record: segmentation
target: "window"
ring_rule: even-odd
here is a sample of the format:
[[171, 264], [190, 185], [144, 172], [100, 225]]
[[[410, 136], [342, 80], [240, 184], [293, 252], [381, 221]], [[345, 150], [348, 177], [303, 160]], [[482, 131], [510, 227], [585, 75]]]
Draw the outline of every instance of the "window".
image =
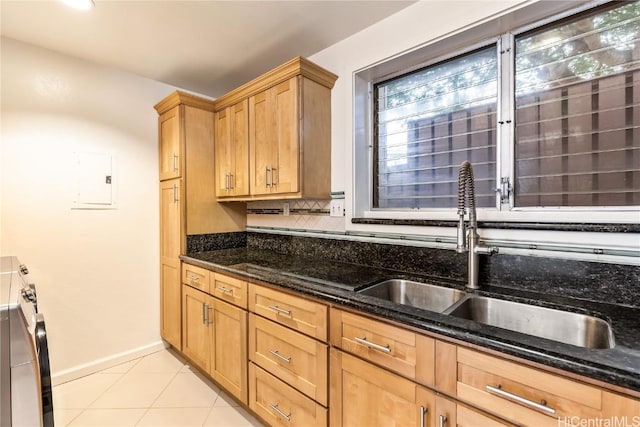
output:
[[[434, 62], [415, 71], [372, 81], [372, 143], [369, 184], [371, 188], [369, 205], [372, 210], [429, 210], [456, 207], [458, 166], [466, 159], [472, 162], [476, 183], [477, 206], [502, 211], [550, 208], [628, 209], [640, 205], [640, 1], [611, 4], [516, 34], [507, 32], [497, 36], [498, 42]], [[497, 182], [501, 184], [501, 197], [496, 196]]]
[[515, 100], [516, 116], [515, 139], [515, 206], [625, 206], [640, 205], [640, 2], [634, 2], [519, 36], [515, 39]]
[[495, 195], [492, 189], [495, 185], [496, 166], [495, 145], [497, 94], [497, 51], [494, 45], [389, 81], [375, 84], [375, 99], [377, 159], [374, 163], [375, 194], [374, 208], [451, 208], [456, 206], [458, 165], [467, 158], [474, 163], [479, 206], [495, 206]]

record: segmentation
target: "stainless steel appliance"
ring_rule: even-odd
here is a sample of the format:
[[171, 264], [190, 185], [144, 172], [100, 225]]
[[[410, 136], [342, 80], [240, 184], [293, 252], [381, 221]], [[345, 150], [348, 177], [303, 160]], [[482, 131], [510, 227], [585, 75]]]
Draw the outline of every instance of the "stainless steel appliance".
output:
[[27, 268], [19, 263], [17, 257], [0, 257], [0, 381], [2, 398], [0, 400], [0, 426], [43, 426], [48, 427], [54, 425], [53, 404], [46, 329], [43, 313], [38, 312], [36, 286], [29, 283]]

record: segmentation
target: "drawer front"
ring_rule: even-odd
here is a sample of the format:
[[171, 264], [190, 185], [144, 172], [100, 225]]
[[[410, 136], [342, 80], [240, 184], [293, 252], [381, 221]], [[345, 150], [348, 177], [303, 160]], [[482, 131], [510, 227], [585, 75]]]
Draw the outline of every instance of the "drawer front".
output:
[[249, 307], [250, 311], [272, 320], [278, 323], [325, 342], [327, 341], [327, 306], [319, 303], [254, 284], [251, 284], [249, 291]]
[[552, 426], [557, 427], [559, 419], [570, 419], [574, 417], [593, 419], [600, 418], [602, 413], [602, 391], [596, 387], [591, 386], [525, 366], [464, 348], [459, 347], [457, 353], [457, 394], [460, 399], [471, 403], [483, 409], [519, 424], [535, 426]]
[[249, 407], [272, 426], [281, 425], [286, 426], [327, 427], [327, 409], [307, 397], [252, 363], [249, 363]]
[[331, 309], [331, 341], [332, 345], [370, 361], [422, 384], [434, 386], [434, 356], [435, 340], [410, 331], [358, 315], [336, 309]]
[[326, 406], [328, 398], [327, 393], [328, 384], [327, 373], [328, 367], [327, 362], [328, 354], [327, 345], [253, 314], [250, 314], [249, 323], [249, 357], [251, 361], [318, 402]]
[[187, 285], [208, 293], [209, 292], [210, 278], [210, 271], [206, 269], [189, 264], [183, 263], [182, 266], [182, 282]]
[[227, 302], [246, 309], [248, 297], [247, 294], [247, 282], [241, 280], [217, 273], [212, 273], [210, 289], [211, 294], [220, 299]]
[[456, 423], [457, 427], [501, 427], [512, 426], [512, 424], [506, 422], [489, 416], [478, 411], [457, 403]]

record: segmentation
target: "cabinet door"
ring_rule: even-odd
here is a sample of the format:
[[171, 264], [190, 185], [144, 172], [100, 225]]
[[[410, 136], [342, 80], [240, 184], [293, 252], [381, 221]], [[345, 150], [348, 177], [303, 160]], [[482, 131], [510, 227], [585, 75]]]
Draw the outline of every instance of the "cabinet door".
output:
[[161, 335], [168, 343], [181, 350], [181, 301], [180, 278], [180, 265], [179, 256], [183, 248], [183, 228], [181, 179], [160, 182], [160, 244], [161, 254], [160, 258], [161, 264], [160, 276], [161, 284]]
[[406, 379], [335, 349], [331, 349], [331, 361], [330, 426], [337, 426], [434, 426], [435, 393]]
[[272, 88], [275, 105], [275, 113], [277, 142], [275, 156], [275, 162], [272, 166], [272, 193], [289, 193], [298, 192], [300, 147], [299, 114], [298, 77], [294, 77]]
[[211, 376], [231, 394], [244, 403], [248, 404], [247, 395], [247, 312], [239, 308], [213, 298], [213, 332], [215, 347], [211, 357]]
[[230, 114], [231, 106], [229, 108], [216, 112], [214, 117], [215, 123], [215, 155], [216, 197], [222, 197], [229, 196], [230, 186], [230, 176], [232, 169], [232, 143], [230, 129]]
[[254, 195], [262, 195], [271, 193], [272, 184], [272, 166], [275, 162], [274, 152], [277, 148], [274, 103], [272, 90], [267, 90], [249, 98], [249, 129], [250, 151], [250, 192]]
[[230, 115], [230, 133], [232, 157], [229, 182], [232, 196], [243, 196], [249, 194], [249, 145], [248, 100], [244, 100], [228, 108]]
[[177, 106], [159, 116], [159, 138], [160, 180], [164, 180], [176, 178], [182, 176], [181, 166], [183, 154], [181, 140], [181, 128], [180, 124], [181, 116], [181, 106]]
[[299, 102], [298, 77], [294, 77], [252, 97], [249, 100], [249, 114], [251, 186], [251, 193], [257, 195], [295, 193], [299, 191], [300, 128], [299, 120], [300, 112]]
[[203, 292], [189, 286], [183, 284], [183, 345], [182, 352], [201, 368], [208, 371], [210, 367], [211, 339], [210, 327], [212, 306], [209, 296]]

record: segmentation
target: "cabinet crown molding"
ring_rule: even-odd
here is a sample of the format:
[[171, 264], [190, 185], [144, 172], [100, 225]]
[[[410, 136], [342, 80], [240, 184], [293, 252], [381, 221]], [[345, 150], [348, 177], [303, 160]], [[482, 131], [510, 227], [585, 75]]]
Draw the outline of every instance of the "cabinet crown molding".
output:
[[188, 93], [176, 90], [155, 105], [154, 108], [159, 114], [161, 114], [180, 104], [188, 105], [194, 107], [207, 111], [213, 112], [215, 108], [215, 105], [213, 100], [205, 98]]
[[334, 84], [338, 77], [337, 75], [302, 57], [298, 56], [239, 87], [216, 99], [215, 104], [215, 110], [218, 111], [249, 97], [287, 80], [294, 76], [301, 75], [329, 89], [333, 88]]

